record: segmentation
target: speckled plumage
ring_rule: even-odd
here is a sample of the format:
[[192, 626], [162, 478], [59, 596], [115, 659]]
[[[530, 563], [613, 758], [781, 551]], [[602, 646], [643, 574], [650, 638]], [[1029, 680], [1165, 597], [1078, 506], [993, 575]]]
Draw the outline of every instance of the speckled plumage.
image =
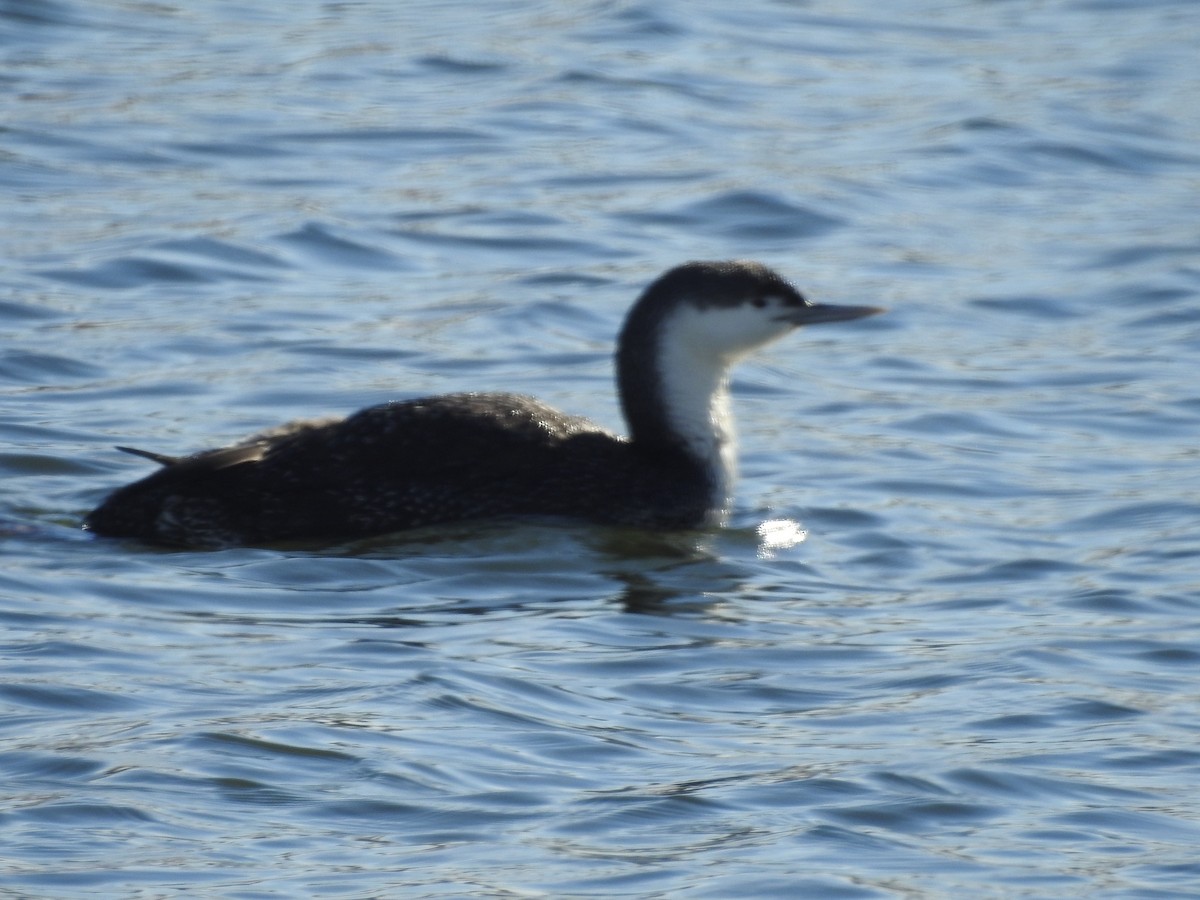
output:
[[676, 400], [667, 389], [687, 393], [691, 379], [667, 378], [658, 370], [667, 323], [680, 304], [693, 309], [763, 307], [768, 296], [778, 312], [771, 333], [733, 350], [751, 349], [795, 327], [797, 315], [818, 310], [861, 310], [841, 318], [870, 314], [867, 307], [813, 307], [769, 269], [753, 263], [692, 263], [672, 269], [647, 289], [628, 317], [618, 356], [621, 395], [633, 439], [613, 435], [588, 420], [561, 412], [533, 398], [507, 393], [463, 393], [381, 404], [340, 419], [294, 423], [261, 433], [232, 446], [177, 458], [133, 450], [161, 464], [160, 470], [113, 493], [87, 517], [85, 527], [101, 535], [133, 537], [165, 545], [213, 547], [307, 538], [355, 538], [454, 521], [512, 516], [565, 516], [603, 523], [666, 528], [698, 527], [726, 503], [720, 444], [726, 433], [705, 411], [707, 401], [718, 416], [725, 406], [726, 371], [737, 354], [711, 356], [711, 382], [699, 402], [677, 404], [699, 412], [683, 423], [665, 414]]
[[[220, 546], [322, 536], [359, 537], [466, 519], [529, 515], [577, 515], [582, 508], [596, 521], [652, 527], [689, 527], [702, 522], [708, 501], [703, 476], [688, 459], [643, 454], [628, 442], [579, 417], [568, 416], [532, 398], [502, 393], [468, 393], [381, 404], [335, 422], [296, 425], [249, 439], [234, 447], [204, 452], [168, 464], [150, 476], [115, 492], [88, 517], [88, 528], [100, 534], [137, 537], [171, 545]], [[436, 431], [437, 441], [426, 440], [427, 429]]]

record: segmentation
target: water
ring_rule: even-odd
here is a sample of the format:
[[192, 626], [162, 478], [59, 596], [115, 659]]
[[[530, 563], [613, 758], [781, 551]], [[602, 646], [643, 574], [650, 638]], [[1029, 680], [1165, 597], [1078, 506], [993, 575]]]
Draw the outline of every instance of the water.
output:
[[[3, 342], [0, 749], [0, 896], [224, 896], [1037, 897], [1200, 897], [1200, 626], [1197, 172], [1200, 6], [1182, 2], [878, 3], [281, 4], [25, 2], [0, 6]], [[186, 453], [285, 420], [440, 390], [519, 389], [619, 428], [608, 372], [612, 337], [632, 296], [660, 271], [687, 258], [762, 258], [822, 301], [889, 305], [888, 316], [792, 336], [737, 372], [743, 472], [733, 528], [697, 539], [588, 528], [462, 526], [341, 546], [170, 552], [83, 536], [79, 519], [110, 490], [149, 471], [113, 443]]]

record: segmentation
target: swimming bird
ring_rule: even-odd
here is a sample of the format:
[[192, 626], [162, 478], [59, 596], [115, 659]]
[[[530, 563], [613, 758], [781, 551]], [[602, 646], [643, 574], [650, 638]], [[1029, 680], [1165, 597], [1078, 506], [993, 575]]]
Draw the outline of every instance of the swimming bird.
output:
[[136, 538], [161, 545], [213, 547], [260, 544], [289, 539], [363, 537], [449, 522], [502, 517], [548, 516], [653, 528], [688, 529], [722, 524], [730, 509], [737, 449], [730, 411], [729, 377], [732, 365], [753, 351], [801, 326], [850, 320], [882, 312], [878, 307], [813, 304], [776, 272], [755, 261], [687, 262], [666, 272], [647, 287], [626, 317], [616, 351], [617, 388], [629, 436], [617, 436], [584, 418], [566, 414], [531, 397], [507, 393], [458, 393], [384, 403], [342, 418], [296, 422], [249, 437], [232, 446], [176, 457], [125, 447], [117, 448], [157, 462], [159, 470], [114, 492], [86, 518], [85, 528], [100, 535]]

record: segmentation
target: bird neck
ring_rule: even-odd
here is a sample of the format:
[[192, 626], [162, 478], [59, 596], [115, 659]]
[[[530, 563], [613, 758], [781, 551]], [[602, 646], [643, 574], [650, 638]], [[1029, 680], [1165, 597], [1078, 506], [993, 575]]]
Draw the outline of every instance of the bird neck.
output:
[[736, 439], [730, 405], [729, 376], [733, 360], [687, 340], [687, 336], [660, 324], [637, 338], [626, 334], [618, 356], [618, 378], [621, 400], [633, 444], [644, 451], [666, 458], [682, 456], [704, 474], [710, 495], [710, 519], [719, 523], [728, 512], [736, 476]]

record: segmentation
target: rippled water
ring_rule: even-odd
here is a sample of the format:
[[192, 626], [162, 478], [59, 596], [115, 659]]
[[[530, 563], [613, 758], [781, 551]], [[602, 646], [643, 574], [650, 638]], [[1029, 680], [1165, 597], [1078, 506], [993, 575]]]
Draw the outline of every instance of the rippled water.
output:
[[[0, 183], [2, 191], [0, 611], [3, 666], [0, 682], [0, 895], [209, 896], [1200, 897], [1200, 475], [1199, 303], [1200, 8], [1189, 0], [1027, 3], [703, 2], [245, 4], [11, 1], [0, 5]], [[889, 305], [889, 316], [794, 336], [742, 368], [735, 383], [744, 465], [734, 528], [698, 539], [587, 528], [463, 526], [341, 546], [171, 553], [82, 535], [80, 517], [111, 489], [148, 471], [113, 443], [184, 453], [287, 419], [435, 391], [514, 388], [619, 427], [608, 371], [612, 337], [631, 298], [656, 273], [684, 259], [736, 256], [774, 264], [819, 300]], [[774, 546], [756, 531], [768, 519], [786, 536]]]

